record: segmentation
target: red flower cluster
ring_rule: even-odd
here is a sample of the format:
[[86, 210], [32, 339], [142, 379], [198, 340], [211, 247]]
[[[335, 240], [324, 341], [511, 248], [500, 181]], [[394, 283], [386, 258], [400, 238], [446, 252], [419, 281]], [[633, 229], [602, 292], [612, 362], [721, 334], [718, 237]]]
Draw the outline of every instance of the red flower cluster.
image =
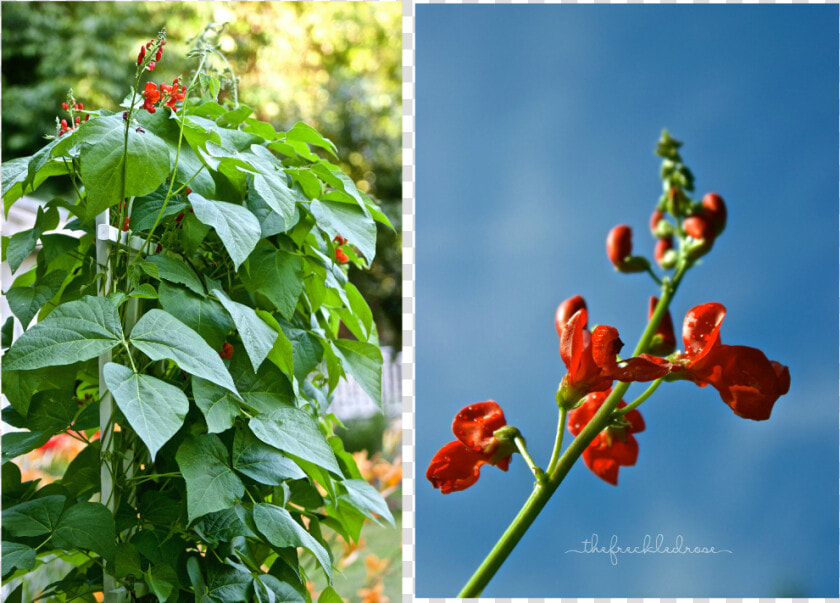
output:
[[229, 342], [224, 342], [222, 347], [222, 351], [218, 354], [221, 358], [229, 360], [231, 359], [234, 352], [234, 347]]
[[[60, 137], [65, 133], [76, 128], [81, 122], [81, 116], [74, 116], [74, 111], [83, 109], [83, 104], [76, 102], [74, 98], [71, 98], [72, 102], [72, 106], [67, 102], [62, 102], [61, 105], [62, 109], [69, 112], [72, 120], [72, 125], [68, 125], [67, 119], [61, 119], [59, 125], [58, 136]], [[85, 121], [89, 120], [90, 115], [86, 115]]]
[[427, 479], [444, 494], [465, 489], [476, 483], [479, 477], [480, 467], [485, 464], [494, 465], [507, 472], [514, 445], [508, 441], [503, 442], [494, 437], [494, 432], [506, 425], [504, 413], [497, 403], [492, 400], [471, 405], [463, 409], [457, 414], [453, 423], [453, 432], [457, 440], [447, 444], [436, 453], [426, 473]]
[[720, 328], [727, 309], [720, 303], [707, 303], [692, 308], [686, 315], [683, 327], [683, 337], [685, 352], [677, 357], [676, 362], [681, 365], [686, 376], [702, 387], [710, 384], [717, 389], [723, 400], [738, 416], [755, 420], [765, 420], [769, 418], [774, 404], [778, 398], [788, 392], [790, 385], [789, 368], [775, 361], [771, 361], [759, 350], [753, 347], [724, 345], [720, 341]]
[[159, 87], [155, 84], [151, 82], [147, 82], [143, 91], [144, 99], [143, 108], [152, 113], [156, 112], [155, 104], [164, 98], [164, 105], [171, 108], [173, 112], [177, 111], [176, 103], [184, 101], [186, 94], [186, 87], [180, 85], [177, 76], [173, 81], [172, 85], [161, 83]]
[[[585, 464], [595, 475], [613, 485], [617, 485], [620, 466], [631, 466], [635, 464], [638, 456], [638, 444], [633, 434], [643, 431], [645, 427], [644, 421], [639, 411], [634, 409], [628, 412], [614, 424], [601, 431], [592, 441], [584, 451], [582, 456]], [[611, 390], [589, 394], [580, 406], [570, 411], [568, 429], [576, 437], [589, 422], [604, 403]], [[624, 408], [626, 404], [622, 399], [616, 408]]]
[[344, 252], [340, 246], [335, 249], [335, 259], [341, 264], [346, 264], [349, 260], [348, 256]]
[[[585, 302], [579, 295], [565, 301], [559, 306], [555, 318], [555, 325], [560, 336], [560, 355], [568, 371], [562, 380], [557, 402], [568, 408], [588, 393], [605, 391], [611, 387], [614, 380], [629, 382], [655, 380], [667, 374], [675, 366], [665, 359], [646, 354], [624, 360], [619, 364], [616, 357], [623, 345], [615, 328], [611, 326], [601, 325], [595, 327], [590, 334], [586, 327], [588, 317]], [[573, 309], [577, 310], [564, 322], [565, 317]]]
[[[161, 39], [155, 51], [154, 60], [150, 60], [146, 68], [150, 73], [155, 67], [157, 62], [161, 60], [163, 47], [166, 43], [166, 39]], [[140, 49], [137, 60], [137, 65], [141, 67], [146, 59], [147, 51], [150, 51], [150, 57], [151, 55], [151, 50], [153, 45], [155, 45], [155, 40], [150, 40], [143, 46]]]

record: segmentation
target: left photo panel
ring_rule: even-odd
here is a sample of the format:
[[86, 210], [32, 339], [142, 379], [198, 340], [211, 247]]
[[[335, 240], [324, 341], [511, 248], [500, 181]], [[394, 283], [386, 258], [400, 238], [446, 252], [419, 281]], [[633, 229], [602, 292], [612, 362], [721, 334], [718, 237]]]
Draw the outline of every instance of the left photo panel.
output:
[[402, 2], [192, 2], [2, 2], [2, 326], [2, 601], [382, 603], [402, 600], [402, 466]]

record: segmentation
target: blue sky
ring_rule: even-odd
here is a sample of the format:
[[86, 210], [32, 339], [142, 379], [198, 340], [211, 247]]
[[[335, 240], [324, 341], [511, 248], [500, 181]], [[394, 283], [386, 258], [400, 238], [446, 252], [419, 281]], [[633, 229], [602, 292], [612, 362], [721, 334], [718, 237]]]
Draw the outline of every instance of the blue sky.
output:
[[[662, 188], [654, 145], [664, 126], [685, 143], [681, 153], [696, 177], [697, 197], [714, 190], [727, 199], [728, 228], [699, 267], [687, 275], [671, 309], [677, 329], [691, 306], [717, 300], [729, 309], [721, 331], [723, 343], [755, 346], [791, 368], [791, 392], [779, 400], [768, 422], [738, 419], [711, 388], [669, 383], [641, 407], [648, 428], [639, 435], [638, 465], [621, 469], [618, 488], [600, 481], [579, 462], [484, 593], [488, 597], [605, 596], [838, 596], [838, 202], [838, 6], [475, 6], [417, 5], [416, 10], [416, 596], [455, 596], [529, 495], [532, 478], [518, 456], [507, 474], [488, 466], [472, 489], [443, 496], [423, 478], [435, 450], [453, 439], [450, 423], [460, 407], [492, 398], [502, 404], [509, 422], [520, 427], [538, 464], [545, 465], [553, 443], [556, 411], [553, 395], [564, 373], [552, 316], [561, 300], [582, 293], [589, 304], [590, 323], [615, 325], [631, 350], [645, 324], [648, 299], [657, 289], [646, 276], [616, 274], [605, 256], [605, 234], [619, 222], [633, 226], [635, 250], [650, 256], [653, 246], [646, 224]], [[645, 535], [733, 551], [716, 555], [621, 556], [614, 567], [606, 556], [566, 553], [594, 534], [604, 543], [615, 535], [622, 546], [640, 545]]]

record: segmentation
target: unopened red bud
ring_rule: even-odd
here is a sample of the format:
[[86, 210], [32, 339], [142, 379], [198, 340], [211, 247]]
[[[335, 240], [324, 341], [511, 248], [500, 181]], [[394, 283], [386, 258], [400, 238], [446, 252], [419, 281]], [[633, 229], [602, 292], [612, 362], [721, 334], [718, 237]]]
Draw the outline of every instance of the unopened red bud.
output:
[[156, 65], [155, 61], [151, 61], [147, 67], [147, 69], [149, 72], [153, 71]]
[[150, 41], [146, 43], [145, 47], [146, 49], [150, 49], [152, 45], [152, 43], [154, 42]]
[[85, 120], [86, 121], [88, 121], [90, 119], [90, 115], [88, 115], [90, 114], [86, 115]]
[[657, 242], [655, 247], [654, 256], [658, 264], [662, 267], [663, 257], [667, 251], [673, 249], [673, 237], [669, 237], [665, 238], [660, 238]]
[[[673, 323], [669, 311], [666, 311], [649, 346], [651, 353], [658, 356], [665, 356], [672, 353], [676, 347], [676, 340], [674, 332]], [[651, 297], [649, 303], [648, 321], [652, 318], [655, 308], [659, 301], [657, 297]]]
[[69, 108], [69, 107], [68, 103], [64, 102], [61, 105], [64, 110], [68, 110]]
[[721, 196], [715, 193], [709, 193], [704, 196], [702, 203], [707, 218], [713, 226], [716, 235], [720, 234], [725, 227], [727, 216], [727, 210], [724, 201]]
[[79, 110], [83, 110], [84, 107], [82, 103], [78, 103], [77, 109], [78, 108]]
[[189, 187], [185, 187], [186, 194], [188, 194], [188, 195], [192, 193], [192, 189]]
[[122, 228], [123, 231], [128, 231], [129, 229], [129, 217], [124, 218], [124, 222]]
[[78, 115], [75, 119], [75, 124], [79, 125], [78, 124], [80, 123], [81, 119]]
[[139, 52], [137, 60], [137, 65], [141, 65], [144, 59], [146, 52], [146, 48], [142, 46], [141, 47], [140, 52]]
[[688, 235], [695, 239], [709, 242], [713, 241], [715, 234], [712, 226], [704, 217], [698, 216], [693, 216], [683, 220], [683, 228]]
[[632, 231], [630, 227], [626, 225], [617, 225], [609, 232], [606, 245], [608, 258], [615, 267], [620, 268], [624, 261], [632, 252]]
[[162, 248], [161, 244], [157, 244], [156, 248], [155, 253], [159, 253], [162, 249]]
[[155, 58], [156, 61], [160, 61], [162, 56], [162, 48], [159, 48], [156, 53]]
[[658, 224], [664, 217], [664, 213], [657, 209], [652, 214], [650, 220], [650, 228], [651, 232], [655, 232]]
[[166, 39], [162, 39], [160, 43], [161, 46], [164, 46], [166, 43]]
[[67, 121], [64, 119], [63, 118], [60, 122], [61, 127], [65, 130], [68, 126]]
[[[575, 313], [582, 309], [586, 309], [586, 304], [584, 299], [581, 295], [577, 295], [563, 301], [558, 307], [555, 314], [555, 325], [558, 335], [562, 337], [562, 329]], [[582, 326], [586, 329], [586, 323]]]

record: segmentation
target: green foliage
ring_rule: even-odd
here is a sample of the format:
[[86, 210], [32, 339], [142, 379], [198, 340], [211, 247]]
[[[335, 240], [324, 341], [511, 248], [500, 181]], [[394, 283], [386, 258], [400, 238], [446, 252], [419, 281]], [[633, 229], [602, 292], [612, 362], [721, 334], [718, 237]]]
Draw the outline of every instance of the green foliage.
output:
[[[24, 327], [37, 316], [38, 322], [10, 342], [11, 324], [3, 326], [3, 390], [12, 404], [3, 419], [24, 431], [3, 434], [3, 581], [26, 580], [26, 572], [59, 556], [73, 568], [40, 596], [64, 600], [91, 600], [94, 592], [115, 588], [140, 601], [312, 601], [304, 584], [315, 562], [331, 581], [333, 562], [324, 531], [357, 542], [364, 517], [394, 523], [381, 495], [363, 481], [353, 459], [334, 437], [335, 418], [325, 412], [340, 377], [351, 373], [379, 404], [382, 359], [373, 311], [336, 259], [337, 235], [350, 240], [343, 244], [353, 270], [367, 270], [376, 255], [377, 225], [388, 221], [378, 206], [338, 164], [341, 148], [307, 124], [296, 123], [286, 133], [252, 116], [253, 110], [238, 102], [230, 73], [211, 70], [208, 59], [218, 48], [199, 37], [192, 56], [201, 68], [188, 80], [186, 99], [174, 109], [160, 104], [152, 115], [137, 100], [148, 72], [138, 66], [133, 90], [124, 102], [125, 116], [102, 109], [31, 155], [3, 163], [5, 209], [58, 173], [69, 175], [71, 197], [54, 199], [38, 212], [35, 228], [3, 241], [6, 258], [14, 269], [41, 243], [35, 267], [17, 277], [8, 294], [10, 306]], [[15, 459], [61, 434], [79, 439], [86, 446], [53, 484], [23, 483]], [[58, 231], [58, 206], [73, 215], [67, 231]], [[149, 57], [159, 48], [161, 37], [152, 41]]]

